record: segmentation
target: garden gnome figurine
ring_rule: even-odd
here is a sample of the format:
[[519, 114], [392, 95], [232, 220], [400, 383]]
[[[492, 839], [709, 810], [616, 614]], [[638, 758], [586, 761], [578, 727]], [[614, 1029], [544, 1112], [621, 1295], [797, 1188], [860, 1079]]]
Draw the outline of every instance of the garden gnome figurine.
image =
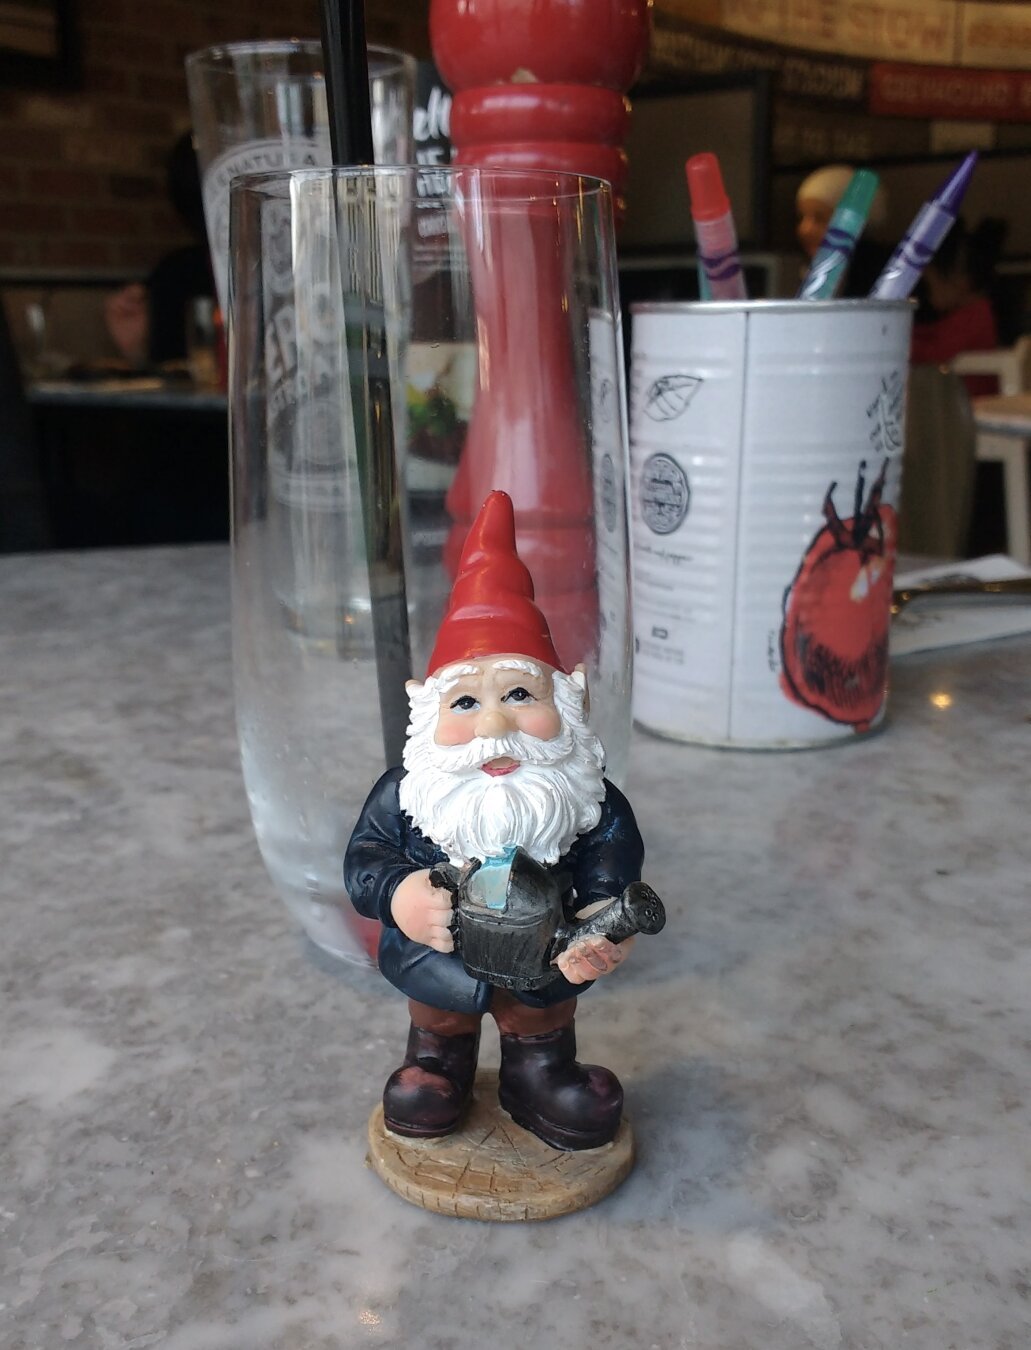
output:
[[[657, 897], [639, 882], [644, 848], [630, 807], [621, 793], [603, 778], [604, 750], [587, 725], [588, 703], [584, 670], [563, 671], [526, 567], [517, 556], [512, 501], [499, 490], [489, 495], [467, 536], [458, 574], [424, 681], [407, 684], [411, 713], [403, 767], [391, 768], [375, 784], [345, 852], [345, 882], [358, 912], [382, 922], [379, 969], [409, 1000], [411, 1023], [405, 1059], [386, 1082], [382, 1117], [389, 1132], [429, 1140], [458, 1130], [471, 1097], [482, 1016], [488, 1012], [498, 1024], [501, 1047], [499, 1104], [517, 1123], [557, 1150], [585, 1150], [613, 1140], [621, 1120], [623, 1089], [609, 1069], [577, 1063], [573, 1020], [579, 994], [622, 962], [630, 944], [599, 935], [597, 914], [578, 937], [575, 917], [631, 891]], [[526, 982], [471, 970], [460, 949], [455, 878], [478, 873], [490, 906], [503, 909], [506, 901], [489, 898], [519, 873], [554, 883], [570, 936], [552, 948], [539, 976]]]

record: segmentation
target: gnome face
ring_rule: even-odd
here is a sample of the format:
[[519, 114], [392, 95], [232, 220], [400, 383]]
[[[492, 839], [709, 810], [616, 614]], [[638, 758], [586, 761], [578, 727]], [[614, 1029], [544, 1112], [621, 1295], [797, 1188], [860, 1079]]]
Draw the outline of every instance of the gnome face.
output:
[[597, 824], [604, 795], [604, 751], [587, 724], [585, 676], [580, 668], [569, 675], [514, 652], [453, 664], [421, 684], [410, 682], [408, 689], [412, 712], [404, 760], [407, 772], [400, 785], [400, 804], [416, 826], [459, 864], [500, 855], [517, 844], [542, 863], [556, 863], [577, 836]]
[[[510, 652], [458, 666], [446, 682], [450, 687], [441, 694], [434, 737], [437, 746], [467, 745], [477, 738], [496, 739], [519, 732], [549, 742], [562, 731], [562, 721], [555, 700], [552, 668]], [[518, 763], [511, 756], [483, 764], [484, 772], [497, 776], [513, 771]]]

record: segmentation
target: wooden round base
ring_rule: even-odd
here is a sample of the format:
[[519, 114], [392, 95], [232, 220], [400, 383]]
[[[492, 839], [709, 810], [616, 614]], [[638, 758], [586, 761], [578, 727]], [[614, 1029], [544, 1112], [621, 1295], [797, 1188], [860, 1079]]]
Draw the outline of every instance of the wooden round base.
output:
[[403, 1199], [428, 1210], [464, 1218], [498, 1221], [540, 1220], [571, 1213], [592, 1205], [613, 1191], [628, 1175], [634, 1162], [633, 1133], [625, 1118], [613, 1142], [599, 1148], [575, 1152], [557, 1151], [518, 1125], [498, 1105], [495, 1076], [478, 1073], [468, 1116], [458, 1132], [440, 1139], [412, 1140], [389, 1131], [384, 1125], [382, 1104], [378, 1104], [369, 1120], [369, 1163], [382, 1180]]

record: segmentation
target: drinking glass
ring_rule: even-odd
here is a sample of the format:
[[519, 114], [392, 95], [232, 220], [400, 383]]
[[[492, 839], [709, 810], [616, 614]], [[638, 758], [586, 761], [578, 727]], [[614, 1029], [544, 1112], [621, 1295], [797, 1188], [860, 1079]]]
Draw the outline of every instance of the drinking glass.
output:
[[[236, 175], [332, 163], [322, 45], [316, 40], [238, 42], [211, 47], [186, 56], [186, 74], [196, 148], [201, 171], [207, 231], [220, 304], [225, 311], [229, 226], [229, 185]], [[369, 89], [375, 162], [400, 165], [412, 159], [412, 119], [415, 73], [415, 58], [390, 48], [368, 46]]]
[[627, 461], [611, 201], [608, 184], [566, 173], [412, 168], [302, 169], [236, 179], [231, 190], [230, 349], [234, 677], [244, 776], [259, 845], [277, 889], [316, 943], [340, 956], [361, 959], [376, 937], [352, 912], [342, 883], [342, 856], [365, 797], [386, 764], [399, 762], [407, 720], [406, 675], [423, 679], [468, 528], [489, 490], [503, 488], [514, 498], [518, 544], [565, 667], [587, 665], [593, 723], [608, 751], [609, 776], [619, 781], [624, 773], [630, 726], [631, 633], [626, 496]]

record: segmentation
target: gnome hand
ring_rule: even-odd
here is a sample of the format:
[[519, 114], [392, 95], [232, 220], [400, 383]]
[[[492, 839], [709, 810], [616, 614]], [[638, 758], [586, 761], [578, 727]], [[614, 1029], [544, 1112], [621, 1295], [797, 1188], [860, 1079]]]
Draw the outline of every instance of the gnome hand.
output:
[[443, 953], [451, 953], [455, 947], [450, 927], [453, 912], [450, 892], [434, 887], [430, 881], [430, 869], [421, 869], [407, 875], [397, 886], [391, 900], [391, 915], [400, 930], [411, 940]]
[[578, 985], [612, 972], [626, 957], [634, 939], [630, 938], [618, 944], [614, 944], [604, 937], [594, 936], [576, 940], [555, 959], [554, 963], [569, 983]]

